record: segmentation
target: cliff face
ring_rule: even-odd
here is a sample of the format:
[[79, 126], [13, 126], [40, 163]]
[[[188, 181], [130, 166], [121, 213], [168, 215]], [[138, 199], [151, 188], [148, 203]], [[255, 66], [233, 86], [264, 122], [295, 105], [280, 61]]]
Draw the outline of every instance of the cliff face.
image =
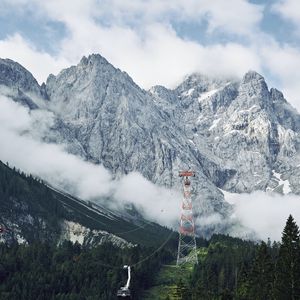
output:
[[139, 88], [125, 72], [115, 68], [100, 55], [92, 55], [83, 58], [77, 66], [73, 66], [60, 72], [57, 76], [50, 75], [45, 85], [39, 86], [31, 74], [15, 62], [4, 60], [0, 60], [0, 77], [1, 93], [33, 109], [47, 110], [54, 114], [54, 120], [43, 140], [65, 145], [66, 150], [92, 162], [101, 164], [111, 171], [116, 178], [133, 171], [137, 171], [151, 181], [160, 185], [169, 186], [179, 185], [178, 170], [185, 168], [191, 168], [197, 172], [195, 207], [199, 215], [208, 216], [216, 213], [222, 218], [218, 226], [223, 227], [229, 226], [230, 205], [224, 201], [222, 190], [239, 193], [257, 190], [273, 190], [284, 193], [300, 193], [300, 185], [298, 181], [300, 160], [299, 153], [300, 114], [290, 106], [281, 93], [275, 89], [269, 89], [263, 77], [254, 71], [249, 71], [241, 80], [230, 78], [210, 78], [196, 73], [190, 76], [173, 91], [157, 85], [148, 91]]

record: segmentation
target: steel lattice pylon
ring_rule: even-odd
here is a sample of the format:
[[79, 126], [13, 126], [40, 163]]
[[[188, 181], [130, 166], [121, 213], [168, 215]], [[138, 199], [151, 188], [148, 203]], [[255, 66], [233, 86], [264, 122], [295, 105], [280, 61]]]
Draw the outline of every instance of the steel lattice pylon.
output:
[[191, 193], [191, 182], [188, 177], [195, 177], [195, 172], [191, 171], [183, 171], [179, 173], [179, 177], [183, 177], [183, 196], [181, 216], [180, 220], [179, 233], [178, 251], [177, 260], [177, 265], [189, 262], [198, 263], [196, 244], [195, 233], [195, 226], [193, 218], [193, 213]]

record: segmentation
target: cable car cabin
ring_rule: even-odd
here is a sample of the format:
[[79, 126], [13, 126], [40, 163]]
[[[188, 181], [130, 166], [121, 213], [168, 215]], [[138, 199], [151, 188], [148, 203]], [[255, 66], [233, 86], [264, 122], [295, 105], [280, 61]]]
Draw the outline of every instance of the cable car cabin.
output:
[[131, 294], [130, 290], [125, 287], [122, 287], [118, 290], [117, 295], [118, 299], [131, 299]]
[[179, 177], [195, 177], [195, 172], [193, 171], [180, 171], [179, 173]]
[[128, 278], [125, 286], [120, 288], [117, 292], [117, 295], [118, 299], [132, 299], [131, 297], [131, 293], [129, 287], [130, 287], [131, 275], [131, 267], [128, 265], [124, 265], [123, 269], [127, 269], [128, 273]]

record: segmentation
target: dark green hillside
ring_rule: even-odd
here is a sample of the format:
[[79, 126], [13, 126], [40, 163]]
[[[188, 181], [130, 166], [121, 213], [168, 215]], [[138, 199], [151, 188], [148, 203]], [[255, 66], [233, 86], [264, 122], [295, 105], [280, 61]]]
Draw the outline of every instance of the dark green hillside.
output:
[[[0, 243], [0, 299], [115, 299], [116, 291], [125, 282], [125, 275], [121, 268], [125, 264], [130, 264], [133, 268], [132, 290], [135, 299], [179, 299], [250, 300], [254, 299], [263, 300], [269, 299], [300, 300], [300, 238], [299, 229], [294, 219], [290, 216], [283, 231], [281, 243], [256, 243], [222, 235], [215, 235], [208, 241], [197, 239], [199, 265], [175, 266], [177, 234], [156, 224], [143, 222], [138, 226], [105, 209], [90, 203], [86, 203], [69, 195], [57, 191], [32, 177], [21, 173], [0, 162], [0, 240], [8, 243]], [[56, 245], [62, 231], [61, 225], [64, 220], [72, 221], [91, 229], [108, 231], [140, 246], [120, 248], [112, 243], [105, 243], [98, 246], [94, 243], [81, 245], [68, 242]], [[29, 245], [21, 245], [14, 243], [23, 236]]]
[[[134, 299], [141, 299], [141, 292], [153, 283], [153, 277], [159, 269], [162, 263], [170, 262], [170, 253], [164, 250], [158, 251], [154, 256], [152, 248], [137, 247], [121, 249], [108, 243], [95, 247], [84, 247], [67, 241], [59, 246], [45, 243], [35, 243], [28, 245], [22, 245], [14, 244], [9, 246], [0, 243], [0, 300], [7, 300], [90, 300], [103, 300], [116, 299], [117, 290], [126, 282], [127, 276], [122, 267], [126, 264], [132, 265], [132, 278], [130, 288]], [[148, 257], [142, 263], [138, 263], [141, 257]]]
[[226, 299], [253, 300], [251, 299], [264, 300], [274, 299], [283, 300], [292, 300], [300, 299], [300, 238], [299, 227], [290, 215], [282, 232], [282, 239], [280, 243], [261, 242], [260, 244], [220, 235], [213, 236], [209, 243], [206, 255], [200, 259], [200, 263], [195, 267], [188, 283], [183, 286], [184, 290], [189, 294], [188, 299]]
[[152, 286], [143, 293], [142, 299], [173, 300], [177, 299], [192, 300], [204, 299], [213, 300], [295, 300], [300, 299], [300, 236], [299, 229], [292, 216], [289, 216], [283, 231], [281, 243], [260, 242], [260, 244], [222, 235], [215, 235], [204, 245], [198, 244], [198, 264], [193, 266], [188, 264], [177, 266], [173, 263], [163, 265], [155, 277]]
[[222, 235], [214, 235], [210, 240], [205, 243], [200, 241], [198, 243], [198, 265], [186, 264], [180, 266], [176, 266], [174, 261], [173, 264], [163, 265], [155, 279], [152, 287], [143, 293], [143, 299], [147, 300], [154, 299], [160, 300], [183, 299], [217, 299], [240, 299], [238, 298], [233, 298], [234, 292], [237, 288], [241, 274], [245, 271], [249, 271], [252, 264], [257, 246], [254, 242], [244, 241], [240, 239]]
[[57, 241], [61, 233], [61, 223], [65, 220], [76, 222], [88, 228], [98, 230], [103, 230], [114, 234], [136, 244], [137, 243], [150, 246], [153, 245], [160, 245], [166, 243], [176, 244], [176, 234], [169, 230], [154, 223], [145, 221], [141, 221], [136, 225], [112, 213], [100, 208], [88, 204], [71, 196], [57, 191], [31, 176], [17, 171], [0, 162], [0, 224], [8, 230], [2, 235], [8, 241], [16, 240], [20, 236], [30, 243], [38, 240], [43, 241]]

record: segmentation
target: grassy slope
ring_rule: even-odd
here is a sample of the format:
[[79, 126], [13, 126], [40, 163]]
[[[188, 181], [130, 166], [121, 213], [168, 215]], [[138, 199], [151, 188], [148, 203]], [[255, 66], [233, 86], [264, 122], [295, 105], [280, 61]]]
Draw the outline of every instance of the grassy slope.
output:
[[[178, 284], [181, 280], [184, 283], [189, 284], [188, 280], [192, 273], [193, 269], [193, 265], [189, 263], [190, 264], [185, 264], [181, 266], [177, 266], [175, 261], [173, 265], [165, 265], [161, 268], [156, 277], [153, 286], [149, 290], [145, 291], [143, 298], [145, 300], [152, 300], [150, 299], [163, 300], [167, 299], [174, 300], [181, 299], [177, 292], [178, 288]], [[207, 254], [207, 248], [202, 247], [198, 249], [198, 258], [203, 260]]]

